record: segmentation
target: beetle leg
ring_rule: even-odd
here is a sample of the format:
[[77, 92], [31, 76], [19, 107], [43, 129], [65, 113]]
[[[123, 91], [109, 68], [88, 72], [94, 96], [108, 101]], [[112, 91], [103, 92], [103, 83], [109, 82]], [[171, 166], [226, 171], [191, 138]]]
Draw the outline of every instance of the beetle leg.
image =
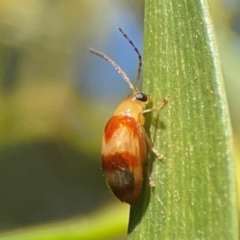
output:
[[155, 111], [159, 111], [160, 109], [164, 107], [164, 106], [167, 102], [168, 100], [166, 96], [165, 98], [163, 98], [161, 102], [156, 106], [152, 108], [144, 110], [143, 113], [143, 114], [146, 113]]

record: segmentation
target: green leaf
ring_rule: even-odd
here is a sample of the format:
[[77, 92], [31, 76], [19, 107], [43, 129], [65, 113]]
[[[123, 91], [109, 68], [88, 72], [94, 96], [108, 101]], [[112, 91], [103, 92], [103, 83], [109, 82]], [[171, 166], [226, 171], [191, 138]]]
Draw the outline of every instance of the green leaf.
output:
[[238, 239], [238, 228], [236, 190], [236, 180], [232, 146], [231, 129], [225, 92], [219, 59], [207, 2], [203, 0], [176, 1], [172, 0], [145, 0], [144, 73], [144, 90], [152, 94], [155, 106], [163, 97], [168, 96], [169, 101], [160, 114], [154, 113], [147, 117], [151, 124], [150, 132], [154, 145], [164, 156], [163, 162], [158, 160], [151, 154], [151, 160], [156, 159], [152, 165], [152, 176], [156, 188], [150, 189], [147, 181], [145, 181], [143, 193], [138, 203], [131, 207], [128, 239], [146, 240], [163, 239]]

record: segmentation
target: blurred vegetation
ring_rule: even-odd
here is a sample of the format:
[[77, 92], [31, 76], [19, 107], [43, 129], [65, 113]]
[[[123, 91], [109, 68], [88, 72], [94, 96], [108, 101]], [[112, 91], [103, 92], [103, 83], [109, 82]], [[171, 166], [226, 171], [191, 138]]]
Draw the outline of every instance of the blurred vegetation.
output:
[[[119, 78], [106, 63], [106, 68], [96, 66], [96, 62], [87, 50], [90, 46], [105, 52], [112, 57], [111, 52], [117, 49], [121, 59], [134, 71], [137, 65], [126, 61], [126, 54], [121, 54], [123, 41], [116, 30], [116, 26], [133, 26], [141, 31], [143, 23], [143, 1], [113, 1], [109, 0], [99, 1], [91, 0], [81, 1], [31, 0], [8, 1], [0, 0], [0, 148], [0, 231], [23, 228], [19, 236], [29, 231], [27, 227], [44, 224], [39, 231], [46, 231], [52, 228], [48, 223], [61, 221], [60, 227], [71, 225], [67, 219], [74, 217], [77, 226], [88, 222], [88, 230], [97, 225], [93, 220], [96, 215], [99, 222], [108, 219], [109, 224], [118, 225], [122, 230], [121, 234], [112, 227], [108, 236], [121, 237], [127, 232], [122, 222], [115, 221], [115, 214], [127, 222], [128, 212], [127, 207], [114, 199], [106, 186], [101, 172], [99, 163], [101, 144], [102, 130], [116, 102], [126, 95], [117, 96], [115, 83], [110, 87], [105, 83]], [[239, 152], [240, 134], [240, 97], [239, 93], [240, 85], [239, 74], [240, 52], [239, 29], [240, 3], [235, 1], [225, 1], [209, 0], [216, 30], [227, 90], [237, 151]], [[113, 204], [113, 209], [121, 208], [121, 211], [111, 210], [112, 214], [104, 214], [105, 207]], [[14, 232], [12, 239], [17, 239], [18, 232]], [[122, 40], [117, 43], [112, 38]], [[109, 52], [104, 50], [109, 44]], [[109, 96], [116, 97], [114, 101]], [[127, 32], [133, 39], [131, 32]]]

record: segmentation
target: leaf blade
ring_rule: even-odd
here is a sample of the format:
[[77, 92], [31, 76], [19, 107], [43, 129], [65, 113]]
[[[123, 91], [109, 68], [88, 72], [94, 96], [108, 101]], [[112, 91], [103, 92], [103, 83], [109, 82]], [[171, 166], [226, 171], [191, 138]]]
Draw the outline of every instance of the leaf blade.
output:
[[155, 161], [152, 174], [156, 185], [155, 190], [151, 194], [149, 204], [145, 193], [137, 205], [131, 208], [128, 239], [238, 239], [236, 192], [231, 133], [231, 129], [225, 92], [221, 70], [208, 7], [206, 1], [164, 1], [146, 0], [145, 21], [144, 80], [146, 88], [153, 96], [154, 103], [169, 94], [169, 103], [161, 113], [160, 118], [166, 125], [166, 129], [158, 129], [151, 127], [156, 137], [153, 141], [155, 145], [165, 156], [163, 163]]

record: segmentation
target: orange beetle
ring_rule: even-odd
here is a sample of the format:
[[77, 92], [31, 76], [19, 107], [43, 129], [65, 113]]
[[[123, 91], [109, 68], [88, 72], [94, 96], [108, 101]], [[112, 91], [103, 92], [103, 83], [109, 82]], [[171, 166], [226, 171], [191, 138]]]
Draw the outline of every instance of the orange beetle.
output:
[[[147, 164], [147, 150], [150, 149], [154, 152], [159, 159], [162, 158], [161, 154], [154, 148], [151, 141], [145, 131], [144, 127], [145, 118], [143, 114], [157, 110], [159, 110], [166, 104], [167, 100], [165, 97], [158, 106], [144, 110], [145, 105], [150, 101], [150, 95], [140, 92], [138, 89], [141, 73], [142, 63], [142, 59], [138, 50], [121, 28], [117, 28], [128, 41], [134, 49], [138, 56], [139, 60], [139, 64], [137, 77], [135, 86], [132, 83], [125, 73], [114, 61], [104, 54], [90, 48], [90, 52], [104, 59], [112, 65], [128, 84], [132, 91], [132, 93], [123, 100], [116, 109], [106, 125], [104, 132], [102, 146], [102, 168], [107, 182], [115, 196], [123, 202], [134, 204], [140, 195], [142, 187], [143, 173], [144, 169]], [[150, 179], [150, 185], [154, 187], [154, 183]]]

